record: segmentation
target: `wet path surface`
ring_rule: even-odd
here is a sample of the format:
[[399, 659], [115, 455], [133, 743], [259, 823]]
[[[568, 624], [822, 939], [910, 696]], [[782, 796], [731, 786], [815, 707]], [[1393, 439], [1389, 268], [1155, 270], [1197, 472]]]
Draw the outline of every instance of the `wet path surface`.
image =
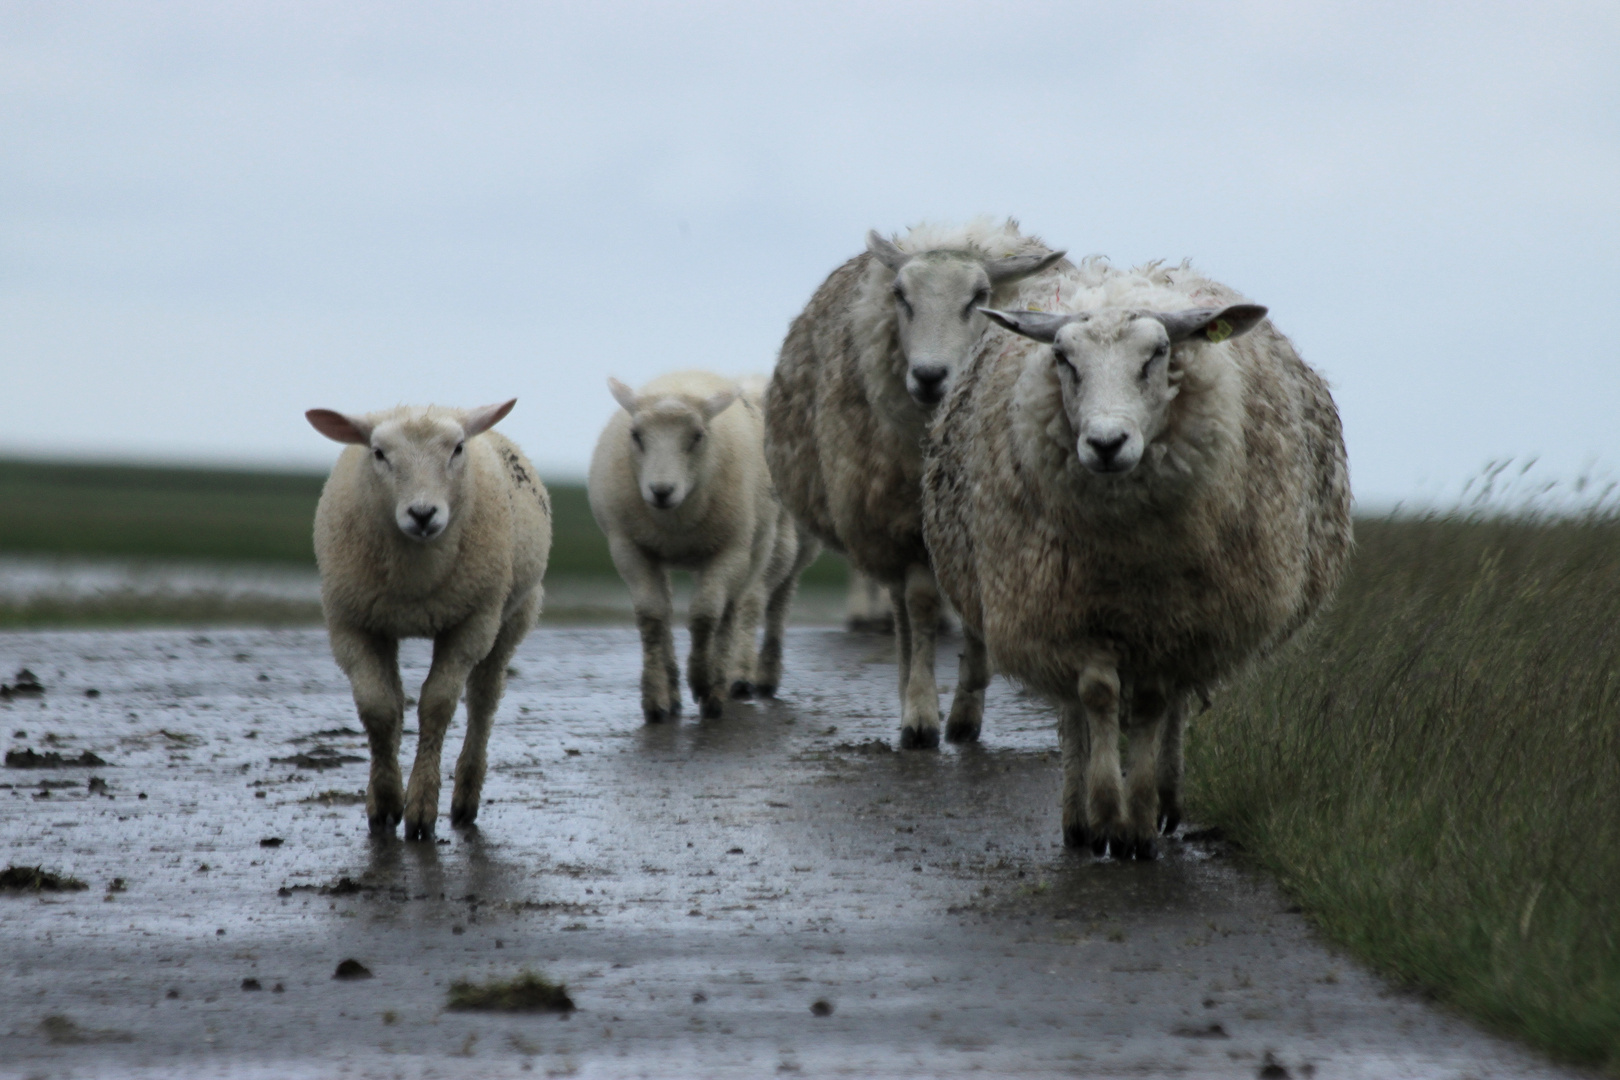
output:
[[[75, 874], [86, 892], [0, 897], [0, 1076], [958, 1076], [1504, 1077], [1569, 1075], [1377, 981], [1323, 947], [1271, 887], [1206, 847], [1178, 842], [1158, 864], [1118, 864], [1068, 854], [1058, 844], [1056, 737], [1048, 710], [998, 681], [991, 691], [982, 745], [898, 754], [889, 642], [830, 630], [791, 631], [782, 702], [732, 706], [723, 720], [643, 727], [638, 708], [639, 645], [632, 628], [540, 629], [522, 647], [490, 744], [491, 769], [478, 831], [453, 833], [443, 791], [438, 844], [372, 843], [354, 796], [366, 783], [365, 750], [347, 690], [319, 631], [0, 633], [0, 671], [30, 666], [48, 693], [0, 705], [8, 748], [102, 756], [107, 767], [3, 770], [0, 797], [0, 860]], [[445, 1012], [450, 982], [512, 976], [527, 967], [566, 982], [579, 1009], [565, 1018]], [[405, 647], [407, 688], [426, 675], [427, 645]], [[352, 983], [331, 978], [342, 959], [357, 958], [375, 977]]]

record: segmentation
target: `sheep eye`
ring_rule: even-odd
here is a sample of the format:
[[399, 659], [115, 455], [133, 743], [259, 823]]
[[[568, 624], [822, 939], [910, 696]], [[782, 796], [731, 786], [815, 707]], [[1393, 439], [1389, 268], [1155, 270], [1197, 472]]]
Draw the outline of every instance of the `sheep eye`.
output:
[[1051, 350], [1052, 356], [1062, 365], [1066, 367], [1078, 378], [1078, 370], [1074, 366], [1071, 360], [1064, 351], [1054, 346]]
[[1144, 364], [1139, 377], [1144, 380], [1148, 378], [1149, 373], [1154, 363], [1167, 355], [1168, 349], [1163, 346], [1157, 347]]
[[637, 430], [632, 430], [630, 434], [633, 443], [637, 449], [643, 449], [643, 442], [641, 433]]
[[987, 290], [981, 289], [974, 294], [974, 296], [962, 313], [964, 319], [970, 319], [976, 309], [988, 303], [989, 295]]
[[384, 452], [381, 448], [373, 448], [373, 456], [376, 461], [381, 462], [386, 462], [386, 456]]
[[895, 284], [892, 291], [896, 301], [903, 310], [908, 318], [913, 317], [913, 309], [902, 288], [899, 284]]
[[695, 449], [702, 441], [704, 436], [703, 432], [699, 431], [694, 433], [691, 437], [689, 444], [689, 449]]
[[453, 451], [452, 457], [459, 455], [463, 452], [464, 446], [464, 442], [458, 442]]

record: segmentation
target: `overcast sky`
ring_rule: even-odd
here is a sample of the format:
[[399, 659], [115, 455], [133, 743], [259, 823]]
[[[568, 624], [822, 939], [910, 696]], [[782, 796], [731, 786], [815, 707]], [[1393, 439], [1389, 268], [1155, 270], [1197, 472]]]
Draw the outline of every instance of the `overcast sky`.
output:
[[790, 318], [869, 229], [1004, 213], [1073, 255], [1103, 252], [1119, 264], [1183, 256], [1260, 302], [1332, 384], [1345, 421], [1354, 487], [1364, 506], [1453, 498], [1490, 458], [1541, 456], [1541, 472], [1564, 477], [1620, 465], [1620, 373], [1613, 326], [1620, 290], [1620, 3], [1583, 3], [774, 3], [23, 3], [0, 0], [0, 454], [325, 466], [337, 451], [302, 420], [312, 405], [360, 412], [407, 401], [470, 405], [519, 396], [505, 429], [551, 477], [581, 477], [597, 432], [613, 408], [604, 376], [636, 382], [672, 368], [767, 371]]

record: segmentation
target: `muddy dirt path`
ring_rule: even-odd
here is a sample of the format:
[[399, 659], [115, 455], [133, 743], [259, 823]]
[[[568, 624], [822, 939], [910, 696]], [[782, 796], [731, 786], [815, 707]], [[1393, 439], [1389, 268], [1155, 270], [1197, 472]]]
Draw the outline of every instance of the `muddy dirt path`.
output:
[[[996, 683], [981, 746], [898, 754], [888, 641], [827, 630], [792, 631], [783, 702], [735, 705], [721, 721], [643, 727], [637, 709], [638, 641], [630, 628], [543, 628], [524, 645], [490, 746], [491, 772], [478, 831], [455, 835], [442, 817], [438, 844], [371, 843], [354, 795], [366, 779], [349, 693], [318, 631], [0, 633], [0, 672], [29, 665], [48, 692], [0, 705], [7, 748], [101, 756], [109, 765], [0, 772], [0, 860], [73, 873], [87, 891], [0, 896], [0, 1076], [92, 1076], [928, 1076], [1512, 1077], [1570, 1075], [1376, 980], [1321, 945], [1272, 888], [1207, 845], [1177, 842], [1158, 864], [1120, 864], [1067, 854], [1058, 844], [1056, 740], [1047, 708]], [[444, 1011], [451, 981], [510, 976], [527, 967], [565, 981], [579, 1009], [568, 1017], [483, 1015]], [[405, 649], [408, 688], [425, 675], [426, 643]], [[340, 982], [333, 971], [353, 957], [374, 977]]]

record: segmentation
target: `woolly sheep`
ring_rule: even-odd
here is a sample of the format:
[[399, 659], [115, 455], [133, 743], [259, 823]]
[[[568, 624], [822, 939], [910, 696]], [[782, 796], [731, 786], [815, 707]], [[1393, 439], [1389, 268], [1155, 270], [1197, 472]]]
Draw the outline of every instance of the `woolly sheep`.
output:
[[[937, 747], [940, 723], [933, 657], [941, 601], [922, 536], [920, 487], [924, 438], [930, 416], [989, 327], [980, 305], [1017, 303], [1026, 295], [1017, 284], [1048, 291], [1026, 279], [1057, 262], [1064, 255], [1021, 233], [1015, 221], [996, 224], [982, 218], [962, 227], [918, 226], [892, 242], [870, 232], [865, 251], [832, 272], [788, 330], [766, 400], [766, 454], [782, 501], [814, 536], [847, 555], [853, 567], [887, 587], [894, 608], [902, 712], [901, 747]], [[959, 682], [945, 735], [953, 741], [977, 739], [982, 717], [982, 691], [963, 691]], [[963, 664], [968, 671], [983, 667], [983, 646], [969, 634]]]
[[[707, 372], [687, 371], [664, 376], [635, 391], [613, 378], [608, 385], [621, 407], [602, 431], [589, 468], [588, 493], [593, 515], [607, 537], [614, 563], [630, 590], [643, 644], [642, 706], [647, 722], [660, 722], [680, 711], [679, 678], [671, 629], [672, 603], [668, 570], [692, 570], [696, 584], [691, 602], [688, 686], [704, 717], [720, 716], [725, 695], [775, 694], [780, 678], [782, 626], [801, 566], [815, 555], [813, 540], [803, 546], [775, 497], [762, 451], [762, 421], [756, 396], [747, 395], [736, 382]], [[762, 614], [768, 619], [764, 653], [756, 659], [752, 634]]]
[[[994, 339], [956, 387], [934, 425], [925, 478], [925, 530], [941, 585], [1002, 671], [1059, 702], [1063, 764], [1062, 816], [1065, 842], [1120, 856], [1155, 857], [1157, 831], [1173, 831], [1181, 815], [1182, 737], [1189, 694], [1200, 694], [1292, 636], [1335, 592], [1351, 547], [1350, 493], [1339, 420], [1327, 386], [1265, 318], [1266, 310], [1184, 266], [1117, 271], [1097, 259], [1063, 276], [1062, 312], [1000, 311], [989, 315], [1021, 336]], [[1119, 736], [1122, 723], [1130, 735], [1126, 777], [1121, 787]]]
[[[443, 740], [465, 686], [468, 709], [467, 732], [455, 771], [450, 822], [459, 827], [475, 822], [486, 771], [486, 745], [512, 653], [538, 619], [551, 540], [551, 510], [548, 494], [521, 449], [491, 428], [511, 410], [516, 400], [472, 410], [406, 407], [360, 416], [319, 409], [305, 414], [317, 431], [347, 446], [323, 489], [316, 512], [314, 542], [321, 578], [323, 607], [334, 657], [348, 677], [372, 756], [366, 808], [372, 834], [387, 835], [403, 819], [406, 839], [431, 839], [436, 825]], [[398, 640], [409, 636], [434, 639], [432, 665], [419, 694], [419, 742], [408, 785], [402, 792], [398, 758], [406, 701], [397, 664]]]

